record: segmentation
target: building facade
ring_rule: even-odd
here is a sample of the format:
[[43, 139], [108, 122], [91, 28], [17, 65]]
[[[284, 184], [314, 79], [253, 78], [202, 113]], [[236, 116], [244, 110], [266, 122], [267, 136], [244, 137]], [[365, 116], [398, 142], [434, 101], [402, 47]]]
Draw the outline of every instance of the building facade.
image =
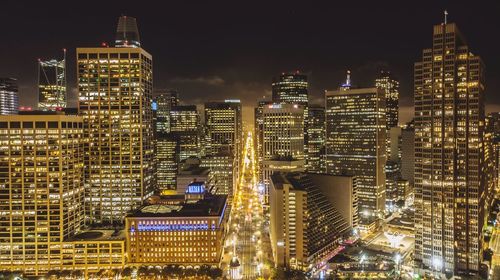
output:
[[164, 194], [176, 189], [178, 168], [179, 147], [179, 143], [176, 137], [168, 133], [158, 133], [155, 140], [156, 144], [155, 152], [156, 178], [156, 186], [158, 194]]
[[221, 195], [212, 195], [207, 193], [202, 182], [194, 182], [187, 187], [184, 199], [180, 201], [176, 198], [172, 199], [165, 197], [154, 204], [146, 205], [126, 217], [127, 247], [127, 253], [131, 264], [162, 265], [166, 264], [191, 265], [218, 265], [221, 260], [227, 220], [225, 209], [227, 196]]
[[139, 47], [127, 47], [113, 48], [77, 48], [77, 60], [79, 100], [79, 113], [84, 119], [88, 141], [86, 149], [86, 173], [88, 186], [86, 198], [87, 212], [91, 222], [121, 222], [127, 212], [141, 205], [143, 200], [153, 193], [153, 138], [152, 115], [152, 56]]
[[358, 181], [358, 193], [360, 217], [362, 222], [375, 219], [383, 214], [385, 207], [385, 175], [384, 170], [386, 159], [386, 130], [385, 91], [375, 88], [365, 88], [355, 89], [344, 87], [339, 90], [326, 92], [326, 111], [325, 115], [326, 123], [326, 168], [328, 174], [337, 175], [349, 175], [356, 176]]
[[275, 172], [271, 177], [270, 202], [270, 235], [274, 261], [276, 266], [305, 270], [309, 270], [313, 267], [318, 266], [332, 257], [335, 251], [341, 244], [342, 239], [352, 233], [352, 228], [342, 215], [322, 192], [307, 174], [298, 172], [288, 173]]
[[201, 147], [200, 148], [201, 138], [200, 117], [195, 105], [181, 105], [172, 107], [170, 111], [170, 133], [179, 141], [179, 162], [190, 157], [200, 157]]
[[19, 102], [18, 89], [17, 79], [11, 78], [0, 78], [0, 115], [9, 115], [18, 113]]
[[[300, 169], [305, 167], [304, 140], [304, 115], [302, 106], [295, 104], [271, 104], [263, 107], [263, 129], [262, 133], [263, 137], [262, 145], [263, 153], [263, 167], [262, 178], [259, 180], [264, 183], [267, 195], [268, 192], [270, 175], [276, 170], [276, 166], [279, 170], [288, 169]], [[292, 165], [287, 167], [287, 163]]]
[[310, 105], [308, 109], [308, 123], [306, 128], [307, 132], [308, 139], [307, 144], [307, 154], [306, 167], [308, 172], [317, 173], [325, 173], [326, 170], [325, 161], [325, 108], [322, 106], [314, 106]]
[[484, 209], [486, 193], [484, 166], [484, 66], [479, 56], [472, 54], [457, 26], [453, 23], [434, 25], [433, 31], [432, 48], [422, 50], [422, 60], [416, 63], [414, 68], [415, 128], [415, 226], [416, 230], [415, 251], [416, 264], [435, 271], [451, 273], [477, 273], [482, 259], [482, 230], [484, 222]]
[[37, 115], [20, 115], [0, 116], [0, 171], [0, 260], [0, 267], [10, 270], [19, 270], [31, 275], [42, 275], [50, 270], [62, 269], [66, 261], [60, 257], [64, 249], [64, 241], [70, 238], [84, 226], [84, 153], [83, 122], [81, 117], [60, 115]]

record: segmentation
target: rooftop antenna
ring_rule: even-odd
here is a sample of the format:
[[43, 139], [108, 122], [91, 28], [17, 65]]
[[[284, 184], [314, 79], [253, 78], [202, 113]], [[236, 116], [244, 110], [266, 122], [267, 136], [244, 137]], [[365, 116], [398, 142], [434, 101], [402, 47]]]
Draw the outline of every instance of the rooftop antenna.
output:
[[444, 10], [444, 23], [446, 26], [447, 22], [447, 18], [448, 14], [447, 10]]
[[347, 70], [346, 80], [346, 84], [347, 86], [351, 86], [351, 81], [350, 74], [351, 74], [350, 70]]

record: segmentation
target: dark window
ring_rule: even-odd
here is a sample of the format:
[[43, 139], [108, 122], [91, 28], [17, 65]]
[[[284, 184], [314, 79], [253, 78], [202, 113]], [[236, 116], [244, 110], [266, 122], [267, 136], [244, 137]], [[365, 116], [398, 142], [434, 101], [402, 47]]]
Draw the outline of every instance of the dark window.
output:
[[35, 125], [36, 128], [46, 128], [46, 123], [44, 122], [36, 122]]
[[0, 122], [0, 128], [8, 128], [8, 126], [7, 122]]
[[23, 122], [23, 128], [33, 128], [33, 122]]
[[20, 122], [11, 122], [10, 124], [10, 128], [20, 128], [20, 124], [21, 126]]
[[48, 128], [58, 128], [58, 122], [48, 122]]

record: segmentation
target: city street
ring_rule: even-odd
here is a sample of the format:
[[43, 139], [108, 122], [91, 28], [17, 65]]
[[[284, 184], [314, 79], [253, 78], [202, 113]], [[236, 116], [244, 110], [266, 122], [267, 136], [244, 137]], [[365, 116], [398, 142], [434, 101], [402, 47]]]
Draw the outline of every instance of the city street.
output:
[[267, 231], [263, 230], [265, 226], [261, 195], [259, 194], [256, 173], [255, 155], [252, 134], [248, 132], [242, 157], [243, 161], [241, 167], [239, 184], [234, 197], [234, 203], [231, 214], [231, 220], [230, 228], [226, 242], [226, 249], [225, 250], [228, 254], [224, 259], [231, 259], [231, 263], [238, 263], [238, 265], [230, 266], [230, 261], [224, 261], [227, 274], [231, 279], [255, 279], [261, 276], [266, 277], [269, 273], [269, 268], [264, 265], [265, 259], [269, 252], [263, 245], [268, 243]]

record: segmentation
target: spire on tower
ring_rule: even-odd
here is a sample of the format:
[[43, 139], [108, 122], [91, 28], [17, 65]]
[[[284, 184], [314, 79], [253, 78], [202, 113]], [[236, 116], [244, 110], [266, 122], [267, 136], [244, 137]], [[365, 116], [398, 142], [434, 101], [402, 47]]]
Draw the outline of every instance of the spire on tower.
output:
[[136, 19], [133, 17], [121, 16], [118, 22], [115, 43], [115, 47], [140, 47], [140, 41], [138, 29]]
[[446, 26], [447, 22], [447, 18], [448, 14], [447, 10], [444, 10], [444, 23]]
[[351, 74], [350, 70], [347, 70], [346, 76], [346, 80], [345, 83], [341, 85], [341, 89], [348, 90], [346, 89], [350, 89], [351, 85]]

